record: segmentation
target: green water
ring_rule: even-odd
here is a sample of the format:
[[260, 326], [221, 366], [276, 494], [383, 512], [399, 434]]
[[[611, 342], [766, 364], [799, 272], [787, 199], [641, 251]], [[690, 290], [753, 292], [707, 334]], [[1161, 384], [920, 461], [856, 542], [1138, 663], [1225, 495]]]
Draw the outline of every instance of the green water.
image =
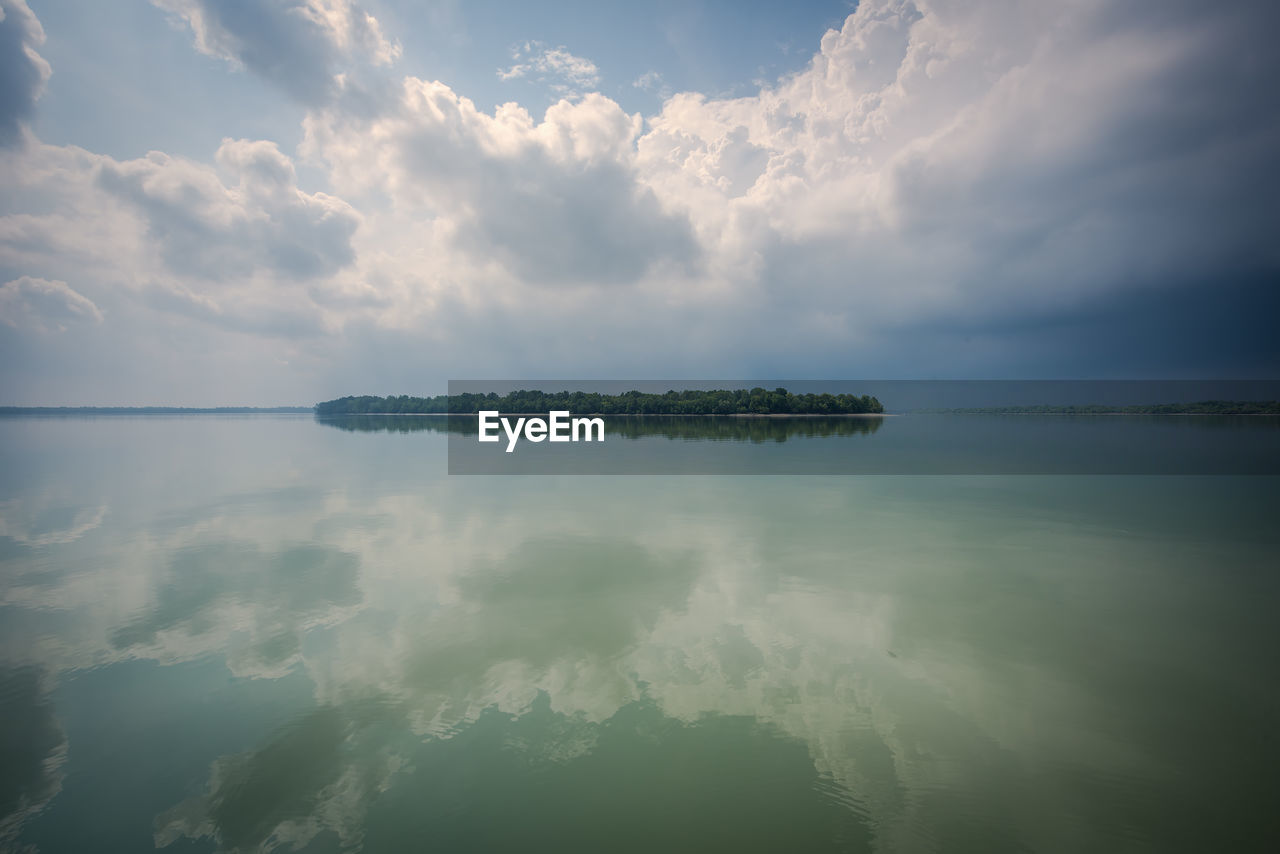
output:
[[[1276, 678], [1280, 478], [1191, 476], [447, 477], [446, 433], [337, 430], [307, 417], [0, 418], [0, 849], [49, 852], [166, 851], [1241, 851], [1274, 849], [1280, 691]], [[811, 435], [806, 442], [864, 442], [866, 437]]]

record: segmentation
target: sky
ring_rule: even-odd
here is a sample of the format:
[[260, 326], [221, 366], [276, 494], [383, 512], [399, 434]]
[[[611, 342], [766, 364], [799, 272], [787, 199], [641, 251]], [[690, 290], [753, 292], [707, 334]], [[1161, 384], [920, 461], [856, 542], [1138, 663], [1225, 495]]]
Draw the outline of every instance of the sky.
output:
[[0, 0], [0, 405], [303, 405], [347, 394], [441, 394], [449, 379], [805, 379], [1280, 378], [1280, 51], [1274, 50], [1280, 3], [1161, 0], [864, 0], [860, 2], [394, 2], [390, 0]]

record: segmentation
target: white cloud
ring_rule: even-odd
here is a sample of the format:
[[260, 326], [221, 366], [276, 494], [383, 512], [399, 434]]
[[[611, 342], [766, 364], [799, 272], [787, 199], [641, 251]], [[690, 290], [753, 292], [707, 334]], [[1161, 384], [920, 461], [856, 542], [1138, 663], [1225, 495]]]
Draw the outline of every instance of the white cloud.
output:
[[564, 97], [577, 96], [581, 91], [598, 85], [600, 78], [597, 66], [588, 59], [573, 55], [563, 46], [549, 48], [539, 41], [530, 41], [518, 46], [512, 50], [513, 65], [497, 74], [503, 81], [522, 78], [546, 85], [554, 92]]
[[641, 127], [639, 115], [627, 115], [611, 100], [594, 93], [575, 103], [564, 100], [548, 109], [540, 124], [516, 104], [506, 104], [488, 116], [442, 83], [407, 78], [401, 98], [392, 111], [369, 120], [331, 111], [308, 116], [306, 150], [329, 166], [341, 193], [355, 197], [379, 193], [391, 199], [401, 219], [417, 218], [475, 265], [497, 264], [525, 284], [616, 284], [633, 282], [662, 264], [689, 265], [696, 259], [696, 249], [687, 222], [666, 212], [649, 189], [637, 181], [634, 144]]
[[297, 188], [293, 164], [270, 142], [227, 139], [219, 147], [215, 159], [229, 183], [213, 168], [156, 152], [137, 160], [121, 162], [103, 161], [97, 175], [97, 185], [132, 206], [145, 219], [150, 246], [157, 249], [167, 268], [178, 275], [219, 281], [264, 272], [292, 279], [323, 278], [353, 261], [350, 239], [360, 220], [350, 205], [324, 193], [306, 194]]
[[673, 93], [672, 87], [665, 82], [661, 73], [650, 70], [639, 76], [632, 84], [633, 88], [648, 92], [663, 100], [670, 98]]
[[650, 70], [646, 72], [638, 77], [633, 83], [633, 87], [645, 90], [655, 89], [661, 86], [663, 82], [663, 78], [660, 72]]
[[332, 278], [355, 263], [351, 240], [361, 218], [350, 206], [331, 195], [299, 191], [292, 162], [267, 141], [224, 140], [216, 155], [217, 168], [155, 151], [142, 158], [121, 161], [71, 148], [37, 144], [0, 160], [0, 172], [19, 199], [39, 199], [34, 211], [0, 215], [0, 263], [68, 281], [90, 281], [113, 299], [132, 298], [155, 310], [186, 315], [229, 330], [288, 337], [319, 333], [328, 322], [323, 304]]
[[63, 282], [24, 276], [0, 285], [0, 321], [12, 327], [26, 327], [45, 332], [52, 331], [65, 332], [69, 325], [85, 322], [100, 324], [103, 319], [102, 313], [94, 303]]

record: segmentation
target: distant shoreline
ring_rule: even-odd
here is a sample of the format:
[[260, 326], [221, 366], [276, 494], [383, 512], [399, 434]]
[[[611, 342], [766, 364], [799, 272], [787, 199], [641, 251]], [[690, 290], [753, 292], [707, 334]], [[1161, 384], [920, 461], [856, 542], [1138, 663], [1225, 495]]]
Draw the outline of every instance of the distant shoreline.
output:
[[1124, 411], [1070, 412], [1057, 412], [1051, 411], [1035, 412], [985, 410], [917, 410], [899, 414], [922, 415], [990, 415], [1013, 416], [1043, 416], [1047, 415], [1066, 416], [1134, 416], [1143, 415], [1187, 417], [1193, 416], [1274, 417], [1280, 416], [1280, 412], [1128, 412]]
[[[729, 418], [752, 419], [879, 418], [907, 415], [1181, 415], [1280, 416], [1280, 401], [1202, 401], [1193, 403], [1135, 405], [1130, 406], [1068, 405], [938, 408], [919, 408], [897, 413], [873, 412], [816, 413], [812, 412], [690, 412], [672, 413], [604, 412], [597, 410], [573, 410], [576, 415], [635, 418]], [[474, 411], [448, 412], [413, 412], [379, 411], [357, 412], [327, 411], [321, 406], [240, 407], [88, 406], [0, 406], [0, 416], [135, 416], [158, 415], [236, 415], [273, 414], [314, 415], [320, 418], [363, 416], [383, 417], [392, 416], [459, 417], [477, 415]], [[545, 416], [547, 410], [502, 411], [505, 415], [528, 416]]]
[[1129, 405], [1125, 406], [1091, 405], [1048, 405], [920, 409], [912, 410], [916, 414], [981, 415], [1267, 415], [1271, 416], [1280, 415], [1280, 401], [1234, 401], [1211, 400], [1183, 403]]
[[57, 407], [35, 406], [31, 407], [13, 406], [2, 406], [0, 410], [0, 415], [167, 415], [212, 414], [310, 414], [314, 412], [314, 407], [150, 407], [79, 406]]
[[[1087, 416], [1134, 416], [1138, 415], [1181, 416], [1279, 417], [1280, 409], [1273, 411], [1181, 411], [1165, 412], [1141, 410], [1129, 411], [1121, 409], [1066, 411], [1050, 409], [1036, 411], [1014, 408], [971, 408], [967, 409], [921, 409], [895, 413], [836, 413], [826, 414], [802, 413], [626, 413], [581, 412], [574, 415], [617, 418], [726, 418], [749, 419], [804, 419], [845, 418], [862, 419], [893, 418], [909, 415]], [[407, 412], [320, 413], [309, 407], [210, 408], [104, 407], [0, 407], [0, 417], [36, 416], [59, 417], [90, 416], [239, 415], [312, 415], [324, 419], [359, 417], [411, 417], [442, 418], [475, 417], [476, 412], [439, 412], [433, 413]], [[546, 412], [503, 412], [505, 416], [545, 416]]]

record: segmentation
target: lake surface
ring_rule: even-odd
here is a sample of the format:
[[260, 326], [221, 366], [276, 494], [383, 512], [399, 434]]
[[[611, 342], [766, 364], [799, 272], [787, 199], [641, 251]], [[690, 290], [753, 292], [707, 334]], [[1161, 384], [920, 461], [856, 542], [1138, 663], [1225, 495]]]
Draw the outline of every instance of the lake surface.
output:
[[[1280, 643], [1280, 478], [1272, 476], [448, 476], [448, 430], [323, 424], [307, 417], [0, 418], [0, 849], [49, 852], [164, 851], [1214, 851], [1275, 850], [1280, 708], [1276, 664]], [[940, 441], [977, 423], [907, 417], [872, 430], [799, 428], [785, 435], [633, 436], [628, 447], [661, 470], [672, 452], [866, 453], [904, 424]], [[1199, 447], [1236, 434], [1209, 421], [1181, 420]]]

